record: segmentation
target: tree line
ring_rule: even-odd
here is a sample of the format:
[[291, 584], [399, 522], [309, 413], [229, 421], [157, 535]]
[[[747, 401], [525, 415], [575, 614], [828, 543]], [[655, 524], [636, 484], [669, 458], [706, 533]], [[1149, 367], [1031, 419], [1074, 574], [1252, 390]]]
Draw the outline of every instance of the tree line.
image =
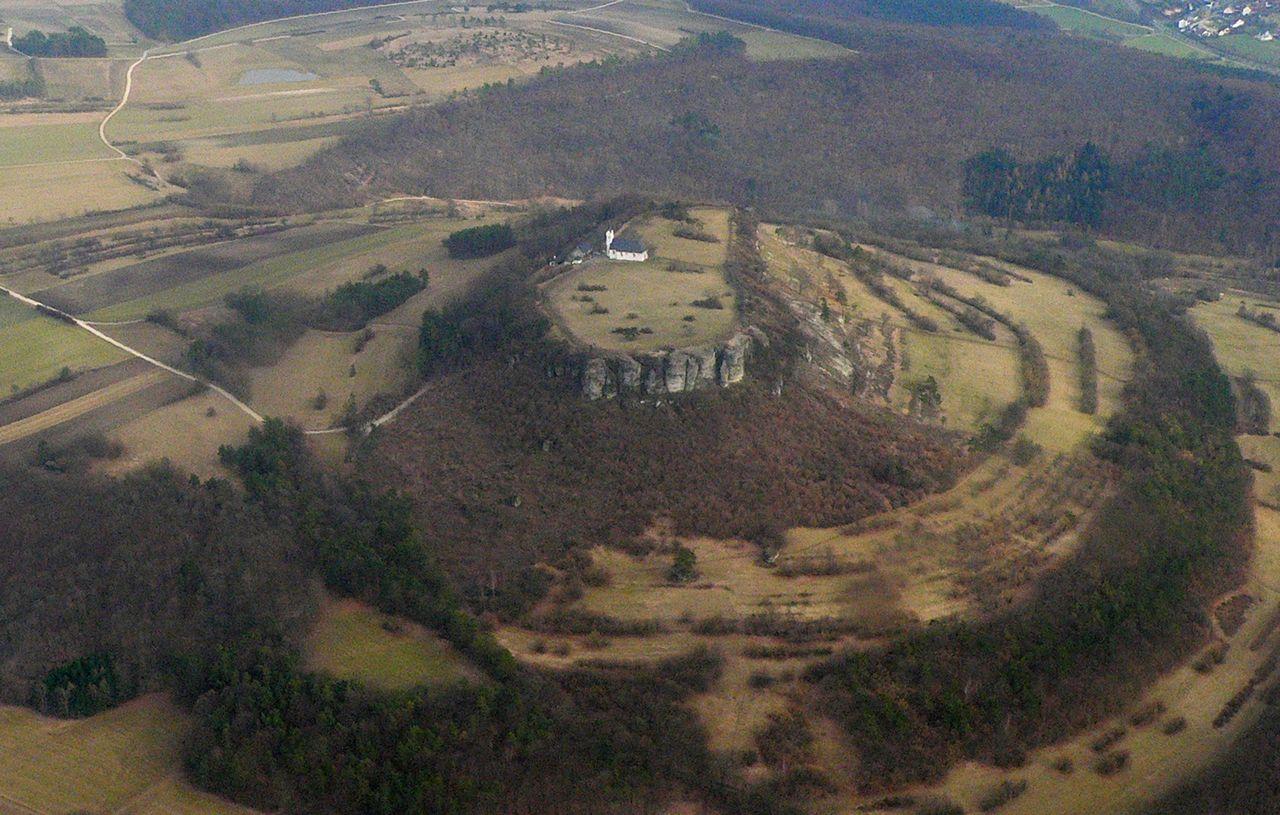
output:
[[48, 33], [35, 29], [13, 39], [13, 47], [25, 55], [32, 57], [101, 57], [108, 55], [105, 40], [79, 26], [73, 26], [65, 32]]
[[207, 3], [200, 0], [124, 0], [124, 14], [132, 24], [149, 37], [167, 41], [179, 41], [241, 25], [289, 16], [331, 11], [376, 4], [361, 0], [221, 0], [216, 3]]
[[[376, 279], [367, 279], [345, 283], [317, 298], [311, 298], [292, 292], [248, 287], [225, 295], [224, 302], [231, 314], [226, 318], [201, 328], [184, 351], [184, 361], [190, 369], [244, 397], [249, 391], [248, 368], [271, 365], [310, 328], [332, 331], [357, 331], [374, 319], [393, 310], [427, 287], [430, 276], [425, 269], [415, 274], [400, 272]], [[173, 326], [172, 317], [166, 313], [158, 312], [147, 317], [152, 321]]]

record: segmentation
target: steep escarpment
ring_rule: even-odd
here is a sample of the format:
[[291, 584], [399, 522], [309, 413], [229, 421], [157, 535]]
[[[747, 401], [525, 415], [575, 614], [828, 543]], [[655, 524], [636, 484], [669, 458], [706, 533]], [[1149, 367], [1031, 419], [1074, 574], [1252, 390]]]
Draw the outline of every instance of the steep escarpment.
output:
[[568, 376], [580, 382], [582, 396], [589, 400], [631, 395], [652, 397], [685, 393], [709, 387], [727, 387], [742, 382], [746, 375], [747, 363], [752, 347], [758, 343], [767, 347], [768, 338], [758, 328], [738, 333], [720, 345], [694, 347], [632, 355], [616, 353], [580, 357], [548, 368], [551, 376]]

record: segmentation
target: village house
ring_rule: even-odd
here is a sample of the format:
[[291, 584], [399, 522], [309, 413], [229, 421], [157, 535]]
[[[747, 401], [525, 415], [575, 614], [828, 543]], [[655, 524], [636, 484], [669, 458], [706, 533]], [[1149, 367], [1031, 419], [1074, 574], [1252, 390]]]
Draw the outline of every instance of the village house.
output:
[[606, 234], [606, 254], [609, 259], [614, 260], [639, 262], [647, 261], [649, 256], [647, 248], [640, 241], [624, 238], [616, 238], [613, 230], [608, 230]]

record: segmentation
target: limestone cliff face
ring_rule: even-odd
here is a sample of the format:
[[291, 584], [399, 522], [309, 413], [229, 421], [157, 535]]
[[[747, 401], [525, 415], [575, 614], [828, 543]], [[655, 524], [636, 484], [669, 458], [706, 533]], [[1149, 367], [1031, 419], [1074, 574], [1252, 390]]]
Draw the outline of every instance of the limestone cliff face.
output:
[[587, 358], [578, 365], [568, 367], [565, 373], [578, 373], [582, 397], [589, 400], [608, 399], [623, 394], [658, 396], [690, 392], [703, 388], [728, 386], [744, 380], [748, 360], [754, 343], [766, 341], [758, 331], [739, 332], [722, 344], [634, 355], [614, 353]]

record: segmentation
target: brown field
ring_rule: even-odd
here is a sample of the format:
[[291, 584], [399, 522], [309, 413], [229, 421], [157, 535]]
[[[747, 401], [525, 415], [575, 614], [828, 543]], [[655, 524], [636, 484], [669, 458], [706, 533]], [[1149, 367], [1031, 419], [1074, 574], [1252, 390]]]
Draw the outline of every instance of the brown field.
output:
[[[736, 295], [723, 274], [723, 264], [728, 232], [728, 212], [700, 207], [691, 213], [703, 223], [703, 229], [719, 239], [714, 243], [678, 238], [671, 233], [679, 224], [655, 216], [631, 225], [631, 231], [640, 236], [650, 251], [650, 259], [643, 263], [612, 261], [597, 256], [571, 268], [543, 286], [543, 296], [560, 328], [581, 342], [602, 349], [625, 351], [651, 351], [667, 347], [684, 347], [713, 343], [730, 335], [737, 321]], [[720, 310], [695, 306], [691, 303], [708, 298], [719, 300]], [[616, 332], [628, 328], [650, 330], [631, 339]], [[604, 290], [586, 291], [583, 287], [605, 286]], [[672, 270], [672, 264], [680, 264], [680, 270]]]
[[0, 427], [0, 446], [14, 442], [72, 420], [138, 392], [171, 375], [154, 369], [150, 372], [143, 373], [105, 387], [99, 390], [71, 400], [37, 414]]
[[241, 443], [245, 438], [254, 421], [222, 397], [212, 392], [205, 392], [139, 412], [116, 424], [107, 435], [123, 444], [124, 452], [120, 458], [105, 463], [104, 470], [116, 474], [131, 470], [152, 461], [167, 459], [176, 466], [204, 478], [230, 476], [217, 459], [220, 445]]
[[77, 314], [101, 310], [117, 304], [143, 300], [159, 292], [239, 269], [254, 263], [368, 234], [374, 230], [370, 227], [347, 223], [319, 223], [268, 235], [226, 242], [149, 260], [129, 266], [73, 279], [37, 293], [33, 297], [56, 307]]
[[74, 58], [57, 59], [41, 58], [39, 62], [41, 74], [45, 79], [47, 89], [46, 96], [53, 100], [99, 100], [114, 103], [123, 93], [125, 72], [129, 61], [108, 58], [96, 59]]

